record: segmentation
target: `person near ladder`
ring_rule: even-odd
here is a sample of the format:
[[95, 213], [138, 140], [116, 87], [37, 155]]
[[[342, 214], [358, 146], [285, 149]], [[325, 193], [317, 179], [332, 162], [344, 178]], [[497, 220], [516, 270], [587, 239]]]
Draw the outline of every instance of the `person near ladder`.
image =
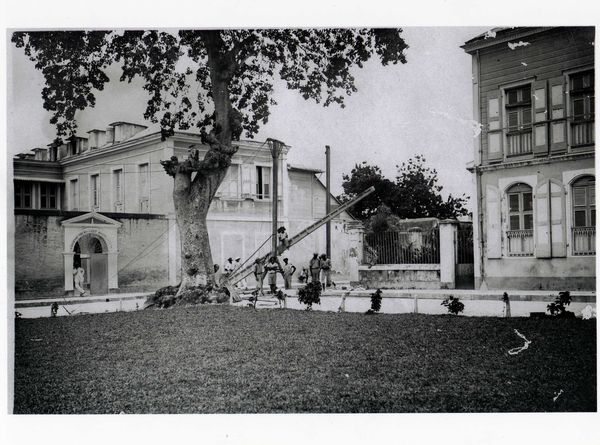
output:
[[296, 267], [290, 263], [289, 264], [288, 258], [284, 258], [283, 260], [284, 264], [283, 269], [283, 274], [285, 289], [291, 289], [292, 287], [292, 277], [296, 270]]
[[321, 260], [321, 282], [324, 291], [326, 287], [331, 287], [331, 261], [326, 254], [322, 254], [320, 258]]
[[263, 282], [265, 275], [265, 270], [264, 266], [259, 258], [257, 258], [254, 263], [254, 267], [253, 271], [256, 282], [256, 289], [261, 296], [263, 293]]
[[311, 282], [319, 282], [319, 276], [321, 268], [321, 261], [319, 258], [318, 253], [314, 253], [312, 258], [309, 263], [309, 268], [311, 276]]
[[276, 262], [276, 258], [273, 256], [269, 258], [269, 262], [265, 265], [265, 269], [268, 282], [270, 289], [270, 294], [276, 294], [276, 284], [277, 274], [280, 270], [279, 264]]

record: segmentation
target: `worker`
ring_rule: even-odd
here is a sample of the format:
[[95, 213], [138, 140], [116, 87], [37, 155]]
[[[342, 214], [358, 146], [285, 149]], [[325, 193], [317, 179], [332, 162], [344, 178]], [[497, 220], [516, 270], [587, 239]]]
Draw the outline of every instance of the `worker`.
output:
[[283, 260], [284, 264], [283, 269], [283, 273], [284, 283], [285, 289], [291, 289], [292, 287], [292, 277], [296, 270], [296, 267], [290, 263], [289, 262], [288, 258], [284, 258]]
[[311, 276], [311, 282], [315, 283], [320, 281], [319, 280], [319, 276], [321, 268], [321, 261], [318, 256], [318, 252], [315, 252], [312, 259], [310, 260], [309, 264], [309, 268]]

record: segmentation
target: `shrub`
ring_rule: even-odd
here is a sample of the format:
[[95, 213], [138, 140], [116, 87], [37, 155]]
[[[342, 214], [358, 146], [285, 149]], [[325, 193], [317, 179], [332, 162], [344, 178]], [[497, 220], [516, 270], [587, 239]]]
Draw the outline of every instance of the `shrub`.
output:
[[377, 289], [372, 295], [371, 293], [371, 308], [365, 313], [369, 314], [373, 314], [377, 313], [381, 309], [382, 293], [381, 289]]
[[547, 309], [552, 316], [570, 316], [574, 313], [566, 311], [566, 306], [570, 305], [572, 298], [569, 291], [561, 291], [555, 299], [555, 301], [547, 305]]
[[452, 296], [448, 297], [442, 301], [441, 305], [447, 307], [448, 311], [448, 313], [454, 314], [456, 315], [464, 311], [464, 304], [458, 300], [460, 299]]
[[306, 310], [311, 310], [313, 304], [320, 304], [320, 296], [322, 291], [322, 287], [320, 282], [311, 282], [299, 289], [298, 294], [298, 300], [299, 302], [307, 305]]

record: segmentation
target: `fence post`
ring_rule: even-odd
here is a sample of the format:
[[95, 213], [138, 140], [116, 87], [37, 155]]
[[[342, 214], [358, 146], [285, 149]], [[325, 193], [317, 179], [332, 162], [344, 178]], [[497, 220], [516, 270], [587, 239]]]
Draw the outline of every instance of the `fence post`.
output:
[[450, 289], [454, 289], [456, 285], [455, 270], [456, 272], [456, 252], [455, 243], [458, 224], [459, 224], [457, 220], [443, 220], [439, 222], [440, 250], [440, 283], [442, 288]]

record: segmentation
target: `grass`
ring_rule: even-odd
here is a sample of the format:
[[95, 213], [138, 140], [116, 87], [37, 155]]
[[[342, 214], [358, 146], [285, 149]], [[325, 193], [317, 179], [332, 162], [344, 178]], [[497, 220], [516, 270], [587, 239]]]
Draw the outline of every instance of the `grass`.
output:
[[[207, 305], [195, 307], [38, 319], [15, 319], [15, 413], [198, 413], [469, 412], [596, 411], [596, 320], [564, 319], [487, 318], [416, 315], [387, 315], [365, 316], [361, 314], [268, 310]], [[523, 345], [514, 328], [533, 341], [527, 350], [513, 356], [506, 354], [509, 349]]]

